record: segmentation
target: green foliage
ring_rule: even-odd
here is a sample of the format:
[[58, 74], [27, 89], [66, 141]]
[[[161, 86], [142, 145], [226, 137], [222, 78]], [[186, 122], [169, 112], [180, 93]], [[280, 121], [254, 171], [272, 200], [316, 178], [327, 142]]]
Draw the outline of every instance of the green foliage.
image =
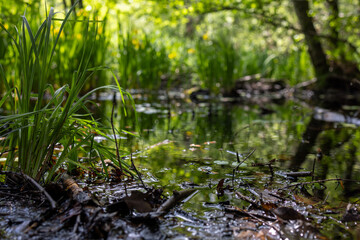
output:
[[226, 93], [230, 91], [234, 88], [236, 80], [244, 76], [259, 74], [263, 77], [278, 79], [284, 79], [288, 80], [289, 84], [294, 85], [298, 83], [303, 79], [309, 79], [313, 77], [313, 71], [309, 67], [311, 63], [305, 48], [295, 49], [288, 52], [273, 51], [262, 48], [254, 44], [249, 44], [246, 49], [239, 40], [233, 43], [230, 34], [221, 33], [214, 36], [214, 41], [206, 33], [197, 41], [195, 54], [196, 60], [195, 71], [199, 78], [201, 85], [215, 92], [221, 91]]
[[[72, 73], [77, 70], [78, 65], [79, 65], [84, 51], [87, 52], [92, 52], [89, 59], [88, 67], [104, 66], [108, 65], [106, 61], [109, 54], [110, 38], [105, 34], [108, 20], [107, 14], [101, 21], [97, 20], [98, 12], [96, 11], [90, 13], [82, 9], [76, 13], [74, 20], [70, 21], [64, 28], [59, 39], [59, 54], [55, 54], [51, 68], [57, 73], [53, 75], [51, 81], [61, 86], [67, 82], [67, 80], [72, 78]], [[98, 71], [93, 74], [92, 78], [87, 81], [81, 93], [83, 94], [96, 87], [103, 86], [110, 83], [109, 78], [106, 71]], [[91, 32], [95, 32], [98, 33], [94, 37], [93, 45], [86, 44], [87, 39], [86, 38], [88, 30], [87, 24], [86, 24], [89, 18], [94, 19], [91, 25]], [[56, 35], [59, 33], [59, 27], [56, 21], [52, 25], [53, 34]], [[86, 49], [82, 48], [86, 45]]]
[[231, 38], [227, 34], [223, 33], [219, 35], [218, 34], [217, 38], [211, 41], [208, 38], [207, 34], [204, 34], [202, 39], [199, 40], [196, 45], [196, 55], [197, 59], [196, 64], [196, 71], [204, 87], [211, 89], [212, 91], [216, 91], [220, 86], [226, 90], [224, 91], [229, 91], [233, 88], [235, 83], [234, 74], [235, 68], [240, 57], [234, 45], [231, 41]]
[[118, 48], [120, 55], [118, 62], [119, 62], [120, 81], [125, 88], [139, 88], [152, 90], [159, 89], [161, 82], [161, 77], [169, 72], [170, 65], [170, 61], [166, 50], [164, 46], [158, 42], [157, 44], [151, 37], [146, 34], [136, 34], [136, 31], [127, 30], [125, 33], [120, 32], [118, 36], [119, 42]]
[[[90, 4], [98, 9], [92, 13], [92, 19], [96, 20], [98, 15], [105, 16], [102, 21], [97, 21], [96, 25], [98, 33], [92, 56], [89, 62], [89, 67], [102, 66], [115, 66], [118, 70], [122, 86], [126, 88], [138, 88], [156, 90], [165, 85], [169, 87], [187, 87], [194, 82], [215, 92], [229, 92], [237, 79], [246, 75], [257, 74], [267, 77], [284, 79], [291, 85], [313, 78], [314, 74], [306, 47], [306, 42], [296, 19], [291, 1], [267, 1], [248, 0], [210, 1], [206, 0], [196, 1], [167, 1], [139, 0], [118, 2], [94, 0]], [[353, 62], [355, 66], [359, 66], [360, 60], [358, 35], [360, 30], [358, 26], [359, 18], [353, 1], [340, 2], [338, 12], [334, 7], [334, 1], [315, 0], [311, 2], [311, 12], [318, 26], [328, 59], [334, 65], [345, 62]], [[89, 1], [83, 0], [85, 8], [77, 11], [76, 18], [71, 20], [64, 28], [59, 40], [59, 54], [53, 56], [51, 66], [51, 82], [57, 86], [61, 86], [71, 78], [72, 71], [76, 70], [82, 55], [82, 49], [85, 39], [86, 24], [82, 24], [90, 14]], [[2, 19], [7, 23], [5, 29], [18, 21], [17, 12], [26, 10], [33, 20], [30, 28], [35, 30], [40, 21], [39, 9], [41, 5], [39, 1], [34, 1], [27, 6], [19, 1], [13, 6], [3, 1], [0, 5]], [[0, 61], [3, 66], [8, 79], [13, 79], [15, 72], [11, 71], [15, 63], [16, 51], [12, 47], [3, 31], [0, 35]], [[104, 71], [100, 71], [93, 74], [92, 78], [87, 81], [81, 93], [85, 94], [88, 90], [110, 83], [110, 75]], [[51, 31], [56, 35], [60, 27], [58, 23], [53, 21]], [[208, 40], [203, 39], [204, 34], [208, 35]], [[58, 6], [64, 6], [59, 1]], [[16, 33], [11, 28], [10, 33]]]
[[[48, 182], [52, 180], [58, 168], [65, 162], [73, 162], [80, 153], [85, 155], [94, 152], [102, 158], [115, 159], [113, 154], [105, 147], [93, 140], [94, 135], [101, 135], [109, 139], [100, 124], [93, 119], [87, 105], [89, 104], [88, 97], [96, 91], [103, 89], [121, 90], [119, 86], [104, 86], [94, 89], [79, 97], [80, 93], [89, 79], [98, 71], [107, 69], [104, 67], [90, 67], [89, 64], [93, 56], [97, 33], [95, 24], [88, 20], [84, 21], [85, 29], [82, 33], [84, 38], [81, 45], [76, 46], [81, 49], [81, 54], [76, 71], [72, 74], [71, 78], [65, 79], [64, 85], [56, 89], [51, 81], [53, 58], [58, 54], [57, 47], [66, 23], [68, 22], [75, 6], [73, 6], [63, 20], [57, 34], [53, 36], [51, 31], [55, 13], [52, 7], [46, 18], [34, 33], [26, 17], [22, 15], [22, 24], [19, 32], [16, 28], [16, 35], [11, 34], [1, 23], [1, 27], [8, 35], [16, 52], [16, 62], [15, 77], [8, 80], [1, 64], [0, 66], [1, 80], [6, 88], [6, 92], [0, 103], [0, 108], [5, 102], [11, 106], [9, 115], [0, 117], [0, 125], [6, 126], [0, 130], [0, 136], [4, 137], [0, 143], [2, 150], [8, 152], [6, 163], [6, 168], [12, 170], [19, 170], [39, 181]], [[55, 149], [62, 145], [61, 154], [55, 155]], [[77, 161], [73, 163], [80, 165]]]

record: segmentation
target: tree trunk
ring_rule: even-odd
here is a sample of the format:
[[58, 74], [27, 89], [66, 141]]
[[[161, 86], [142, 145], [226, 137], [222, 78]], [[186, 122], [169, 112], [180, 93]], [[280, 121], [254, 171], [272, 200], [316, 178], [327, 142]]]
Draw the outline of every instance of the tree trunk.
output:
[[328, 6], [330, 11], [329, 23], [328, 24], [330, 28], [330, 33], [331, 37], [330, 41], [332, 45], [332, 46], [335, 50], [338, 46], [339, 40], [338, 24], [339, 12], [338, 0], [326, 0]]
[[330, 75], [329, 69], [329, 65], [321, 43], [317, 35], [317, 32], [314, 26], [313, 19], [312, 17], [308, 15], [310, 9], [308, 0], [292, 0], [296, 14], [298, 19], [308, 47], [308, 51], [311, 58], [312, 63], [315, 69], [315, 73], [317, 78], [318, 78], [318, 82], [320, 86], [324, 86], [328, 76]]
[[320, 120], [315, 119], [313, 115], [310, 121], [307, 126], [305, 132], [304, 132], [302, 137], [303, 141], [298, 146], [294, 157], [293, 157], [289, 167], [289, 169], [296, 170], [300, 169], [301, 165], [305, 162], [306, 158], [306, 157], [311, 151], [316, 143], [316, 140], [319, 134], [323, 131], [324, 127], [324, 122]]
[[[323, 49], [323, 45], [320, 41], [319, 36], [314, 26], [314, 19], [308, 14], [310, 9], [308, 0], [292, 0], [294, 8], [307, 44], [312, 63], [315, 69], [315, 73], [318, 80], [315, 90], [325, 92], [330, 89], [339, 91], [356, 92], [360, 87], [360, 82], [358, 79], [360, 72], [355, 63], [347, 61], [341, 58], [336, 61], [332, 62], [331, 67], [327, 60], [327, 57]], [[333, 20], [337, 20], [339, 12], [338, 0], [327, 0]], [[331, 37], [332, 43], [336, 48], [340, 42], [339, 38], [339, 34], [335, 26], [331, 31]]]

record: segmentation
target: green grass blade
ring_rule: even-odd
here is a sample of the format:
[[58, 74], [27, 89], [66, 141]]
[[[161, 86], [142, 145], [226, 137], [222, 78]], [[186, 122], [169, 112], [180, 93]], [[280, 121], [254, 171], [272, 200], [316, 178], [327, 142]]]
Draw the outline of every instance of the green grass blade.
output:
[[70, 9], [69, 12], [68, 12], [63, 20], [59, 30], [59, 32], [54, 43], [51, 53], [50, 57], [49, 62], [51, 62], [58, 42], [61, 34], [65, 25], [65, 24], [68, 20], [68, 19], [73, 11], [74, 11], [75, 7], [79, 2], [79, 0], [77, 0], [74, 4]]

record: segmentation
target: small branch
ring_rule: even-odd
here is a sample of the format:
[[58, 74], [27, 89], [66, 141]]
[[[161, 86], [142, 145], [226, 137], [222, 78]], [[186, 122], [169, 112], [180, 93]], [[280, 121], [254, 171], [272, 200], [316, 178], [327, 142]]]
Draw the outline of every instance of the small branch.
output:
[[313, 162], [312, 175], [312, 181], [314, 181], [315, 175], [315, 170], [316, 162], [316, 158], [314, 158]]
[[[124, 168], [122, 173], [121, 174], [130, 178], [131, 178], [135, 177], [133, 175], [133, 173], [132, 173], [128, 170], [125, 168]], [[105, 163], [109, 166], [114, 167], [112, 168], [117, 169], [121, 172], [121, 171], [120, 167], [114, 164], [113, 164], [111, 160], [105, 160]], [[126, 174], [127, 173], [129, 174]]]
[[300, 186], [308, 185], [308, 184], [321, 183], [332, 181], [339, 181], [356, 182], [360, 182], [360, 181], [348, 179], [334, 178], [332, 179], [325, 179], [319, 180], [308, 182], [304, 182], [291, 184], [285, 187], [279, 189], [279, 190], [283, 190], [288, 188]]
[[96, 204], [88, 193], [84, 192], [84, 191], [77, 183], [73, 178], [66, 174], [63, 174], [61, 178], [63, 180], [63, 184], [65, 189], [71, 197], [73, 199], [80, 203], [87, 203], [91, 201]]
[[144, 183], [142, 179], [141, 175], [137, 169], [133, 161], [132, 157], [132, 153], [131, 152], [130, 158], [132, 166], [132, 167], [135, 171], [143, 186], [145, 190], [149, 190], [148, 189]]
[[239, 192], [236, 192], [237, 197], [244, 201], [245, 201], [253, 205], [255, 208], [262, 209], [262, 207], [255, 201], [244, 195]]
[[114, 137], [115, 144], [116, 148], [116, 152], [117, 160], [118, 160], [121, 173], [123, 172], [120, 156], [119, 152], [119, 148], [117, 140], [116, 135], [113, 119], [114, 115], [114, 111], [116, 103], [116, 94], [114, 94], [113, 101], [112, 111], [111, 116], [111, 125]]
[[312, 176], [313, 174], [313, 172], [311, 171], [304, 171], [300, 172], [288, 172], [284, 174], [288, 177], [298, 178], [296, 177], [303, 177]]
[[0, 190], [0, 195], [13, 197], [22, 198], [30, 200], [34, 200], [36, 199], [27, 196], [23, 196], [23, 192], [21, 196], [21, 194], [13, 194], [5, 192], [1, 192]]
[[236, 207], [231, 207], [233, 208], [225, 208], [225, 211], [232, 213], [244, 215], [252, 218], [260, 222], [264, 225], [274, 229], [281, 237], [281, 231], [277, 227], [270, 224], [265, 221], [276, 221], [276, 218], [274, 218], [267, 216], [263, 214], [250, 213], [250, 212], [240, 209]]
[[238, 152], [236, 152], [237, 160], [237, 161], [239, 164], [233, 169], [232, 182], [233, 188], [234, 188], [235, 172], [238, 171], [239, 166], [245, 162], [255, 151], [257, 149], [253, 149], [240, 163], [240, 160]]
[[179, 202], [185, 199], [198, 190], [192, 189], [187, 189], [189, 190], [175, 191], [173, 192], [173, 196], [170, 198], [159, 207], [156, 212], [157, 213], [161, 215], [163, 215], [165, 214]]
[[1, 171], [0, 174], [4, 174], [8, 176], [15, 175], [22, 177], [27, 180], [35, 187], [41, 192], [43, 193], [48, 200], [50, 204], [52, 209], [55, 209], [57, 206], [56, 201], [54, 201], [52, 197], [50, 195], [41, 185], [36, 182], [36, 180], [29, 176], [23, 173], [12, 172], [8, 171]]
[[28, 180], [44, 194], [50, 203], [53, 210], [54, 209], [55, 209], [57, 205], [56, 203], [47, 191], [32, 178], [30, 176], [23, 174], [24, 177]]
[[[246, 8], [242, 8], [235, 6], [218, 6], [220, 7], [210, 9], [200, 14], [207, 14], [224, 11], [235, 11], [242, 12], [249, 15], [253, 17], [255, 17], [270, 25], [277, 28], [279, 27], [287, 30], [291, 30], [297, 33], [303, 33], [303, 31], [302, 30], [291, 25], [286, 18], [280, 18], [276, 16], [267, 15], [262, 11], [263, 12], [248, 11], [250, 10]], [[317, 37], [331, 41], [336, 41], [341, 42], [349, 46], [353, 52], [354, 51], [357, 55], [360, 55], [359, 49], [352, 43], [347, 39], [332, 36], [332, 35], [325, 34], [321, 34], [314, 32], [309, 32], [309, 34]], [[286, 24], [283, 23], [286, 22]]]

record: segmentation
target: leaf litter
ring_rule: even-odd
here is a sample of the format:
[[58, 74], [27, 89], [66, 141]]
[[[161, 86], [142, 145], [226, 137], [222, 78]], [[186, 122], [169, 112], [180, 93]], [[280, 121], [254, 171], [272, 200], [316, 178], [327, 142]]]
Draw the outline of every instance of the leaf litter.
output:
[[[328, 239], [332, 237], [333, 232], [327, 232], [328, 229], [337, 229], [339, 238], [352, 238], [358, 236], [360, 230], [356, 225], [360, 218], [358, 202], [339, 202], [335, 204], [316, 196], [316, 190], [327, 188], [331, 191], [351, 180], [338, 178], [317, 180], [312, 180], [313, 172], [303, 171], [292, 172], [275, 166], [276, 160], [271, 160], [266, 164], [253, 164], [249, 167], [253, 169], [244, 175], [243, 163], [250, 160], [253, 150], [241, 160], [238, 153], [236, 168], [229, 168], [225, 178], [217, 179], [217, 173], [208, 184], [179, 183], [180, 190], [169, 191], [165, 186], [150, 186], [143, 184], [149, 180], [143, 175], [144, 181], [136, 181], [128, 176], [116, 176], [111, 183], [97, 182], [91, 183], [75, 181], [71, 176], [63, 174], [59, 183], [45, 186], [43, 190], [26, 175], [8, 172], [1, 172], [2, 175], [11, 176], [1, 186], [0, 218], [2, 218], [0, 237], [11, 239], [113, 239], [124, 238], [161, 239], [188, 236], [196, 238], [261, 239], [293, 239], [297, 238], [312, 239]], [[193, 212], [189, 206], [199, 204], [198, 199], [202, 199], [201, 209]], [[217, 198], [209, 202], [201, 196], [212, 194]], [[148, 149], [152, 149], [172, 142], [166, 141]], [[330, 187], [324, 183], [334, 183]]]

